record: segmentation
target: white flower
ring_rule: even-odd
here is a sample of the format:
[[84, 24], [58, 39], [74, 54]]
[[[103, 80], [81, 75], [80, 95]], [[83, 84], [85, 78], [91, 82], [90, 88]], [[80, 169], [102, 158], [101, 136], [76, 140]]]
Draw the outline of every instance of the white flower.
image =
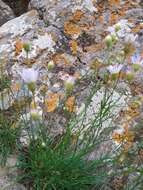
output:
[[75, 77], [69, 76], [67, 80], [64, 82], [69, 83], [74, 85], [75, 81]]
[[107, 69], [111, 74], [115, 74], [120, 72], [123, 66], [124, 65], [119, 64], [121, 65], [117, 64], [119, 65], [111, 65], [107, 67]]
[[115, 27], [113, 26], [111, 26], [107, 28], [107, 31], [111, 33], [115, 33]]
[[126, 32], [130, 32], [131, 30], [130, 26], [131, 28], [133, 25], [132, 24], [127, 21], [129, 20], [124, 19], [120, 20], [116, 25], [115, 23], [115, 28], [117, 24], [120, 25], [122, 31], [123, 30]]
[[135, 43], [137, 39], [138, 35], [130, 34], [126, 34], [125, 37], [125, 42], [128, 43], [128, 42], [131, 43]]
[[73, 89], [75, 82], [75, 78], [71, 76], [69, 76], [69, 77], [65, 82], [65, 88], [67, 91], [71, 91]]
[[34, 68], [25, 68], [27, 69], [24, 68], [21, 73], [20, 72], [21, 77], [25, 83], [30, 84], [31, 83], [35, 83], [37, 81], [38, 77], [38, 71], [33, 69]]
[[39, 109], [31, 109], [30, 114], [30, 115], [33, 120], [37, 120], [42, 119], [42, 115], [43, 113], [41, 109], [37, 110]]
[[112, 35], [112, 33], [116, 33], [118, 37], [123, 37], [127, 34], [125, 33], [129, 33], [131, 31], [130, 27], [132, 27], [132, 23], [131, 25], [128, 21], [129, 20], [123, 19], [121, 20], [117, 23], [114, 25], [110, 27], [108, 27], [107, 31], [111, 33]]
[[143, 59], [140, 55], [136, 53], [137, 54], [134, 54], [131, 58], [132, 65], [133, 64], [138, 64], [143, 66]]
[[125, 28], [128, 24], [128, 20], [126, 19], [122, 19], [117, 23], [121, 25], [121, 27]]
[[38, 105], [36, 108], [30, 108], [29, 112], [24, 114], [20, 117], [22, 121], [23, 120], [30, 121], [32, 118], [33, 122], [35, 120], [41, 120], [42, 119], [43, 111]]
[[97, 10], [93, 4], [92, 0], [84, 0], [83, 5], [85, 8], [91, 12], [96, 12]]

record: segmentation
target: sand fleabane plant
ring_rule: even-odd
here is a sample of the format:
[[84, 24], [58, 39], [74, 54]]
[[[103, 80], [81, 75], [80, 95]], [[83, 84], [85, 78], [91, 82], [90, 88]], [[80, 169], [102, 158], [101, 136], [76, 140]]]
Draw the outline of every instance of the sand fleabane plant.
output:
[[25, 83], [28, 85], [29, 90], [30, 90], [33, 94], [36, 87], [36, 81], [38, 80], [38, 76], [39, 74], [38, 70], [36, 70], [32, 68], [23, 68], [22, 72], [20, 72], [20, 75], [24, 82]]
[[[106, 175], [105, 166], [108, 161], [107, 159], [103, 157], [98, 159], [88, 160], [88, 156], [96, 145], [94, 143], [96, 133], [102, 126], [101, 122], [108, 117], [108, 113], [109, 109], [106, 107], [110, 106], [108, 100], [104, 97], [102, 104], [101, 110], [96, 115], [93, 113], [93, 121], [91, 121], [91, 125], [89, 126], [88, 130], [84, 130], [82, 123], [81, 122], [81, 127], [76, 130], [72, 128], [77, 128], [80, 119], [85, 121], [86, 113], [80, 116], [71, 115], [73, 117], [67, 124], [63, 126], [64, 133], [60, 134], [53, 139], [50, 134], [46, 133], [47, 129], [47, 126], [42, 126], [40, 131], [36, 138], [30, 138], [30, 143], [28, 147], [27, 155], [22, 155], [19, 159], [19, 167], [23, 170], [27, 169], [22, 177], [25, 183], [31, 183], [31, 188], [39, 190], [44, 188], [54, 190], [54, 189], [73, 190], [87, 190], [93, 187], [99, 189], [106, 180]], [[48, 112], [55, 111], [55, 103], [57, 99], [57, 95], [52, 93], [48, 101], [52, 98], [51, 102], [47, 103]], [[74, 112], [75, 102], [75, 97], [69, 97], [65, 105], [69, 112]], [[92, 97], [97, 93], [99, 85], [96, 84], [91, 92], [90, 98], [88, 98], [87, 107], [92, 104]], [[73, 129], [76, 132], [73, 133]], [[102, 82], [99, 81], [100, 85]]]

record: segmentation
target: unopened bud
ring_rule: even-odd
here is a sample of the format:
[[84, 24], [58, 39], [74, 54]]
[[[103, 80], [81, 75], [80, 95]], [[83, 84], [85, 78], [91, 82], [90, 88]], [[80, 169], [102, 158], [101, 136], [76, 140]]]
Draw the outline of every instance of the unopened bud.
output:
[[128, 81], [132, 81], [134, 78], [134, 74], [132, 73], [128, 73], [126, 74], [126, 78]]
[[66, 81], [65, 82], [65, 88], [67, 92], [71, 92], [73, 90], [75, 81], [74, 78], [70, 78]]
[[112, 35], [111, 33], [112, 40], [115, 44], [118, 40], [118, 38], [116, 34], [114, 32]]
[[111, 80], [115, 81], [116, 80], [119, 78], [119, 73], [112, 73], [111, 76]]
[[43, 141], [41, 145], [44, 147], [46, 147], [45, 141], [44, 143]]
[[123, 51], [121, 51], [120, 54], [120, 56], [124, 57], [125, 56], [125, 52]]
[[39, 120], [41, 117], [38, 113], [34, 112], [31, 112], [31, 119], [34, 120]]
[[135, 72], [139, 71], [141, 68], [142, 67], [138, 64], [133, 64], [133, 68]]
[[116, 25], [115, 23], [115, 30], [117, 33], [120, 29], [121, 31], [121, 26], [118, 22]]
[[71, 92], [73, 89], [74, 85], [72, 83], [66, 82], [65, 83], [65, 87], [66, 91]]
[[111, 35], [107, 35], [105, 39], [105, 42], [108, 48], [111, 48], [113, 44], [112, 36]]
[[50, 61], [48, 64], [48, 70], [52, 70], [55, 66], [55, 65], [53, 61]]
[[26, 52], [29, 52], [31, 49], [31, 47], [29, 43], [25, 43], [24, 42], [23, 47]]
[[30, 82], [32, 83], [28, 83], [28, 89], [33, 93], [34, 93], [36, 86], [35, 82]]

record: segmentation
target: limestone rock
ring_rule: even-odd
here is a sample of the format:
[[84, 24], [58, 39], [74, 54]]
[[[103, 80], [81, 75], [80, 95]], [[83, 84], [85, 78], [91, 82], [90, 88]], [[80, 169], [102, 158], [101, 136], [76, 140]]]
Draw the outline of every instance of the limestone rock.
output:
[[53, 25], [55, 25], [59, 27], [62, 27], [65, 20], [67, 20], [75, 10], [79, 10], [79, 9], [91, 14], [95, 12], [97, 12], [97, 10], [94, 5], [92, 1], [93, 0], [79, 0], [75, 1], [71, 0], [38, 0], [40, 1], [35, 0], [31, 0], [29, 4], [29, 9], [37, 9], [42, 19], [44, 19], [44, 21]]
[[38, 15], [36, 11], [32, 10], [34, 11], [31, 11], [25, 14], [10, 21], [4, 24], [0, 29], [1, 29], [0, 32], [0, 39], [2, 39], [2, 38], [7, 36], [7, 38], [14, 37], [18, 37], [18, 35], [21, 36], [31, 29], [32, 29], [33, 25], [36, 23]]
[[143, 17], [143, 9], [141, 8], [136, 8], [128, 10], [126, 14], [126, 18], [131, 18], [132, 17], [134, 19], [140, 18], [141, 20]]
[[15, 166], [17, 158], [17, 156], [15, 155], [11, 155], [8, 159], [5, 167], [0, 167], [0, 189], [3, 190], [3, 189], [6, 190], [26, 190], [24, 186], [15, 182], [15, 177], [17, 176], [17, 172], [14, 166]]
[[15, 16], [11, 8], [7, 5], [1, 0], [0, 1], [0, 25], [1, 25], [8, 21], [9, 20], [13, 19]]
[[[48, 4], [49, 1], [48, 0], [37, 0], [39, 1], [35, 0], [31, 0], [29, 4], [29, 10], [34, 9], [38, 10], [40, 14], [41, 18], [43, 15], [43, 14], [46, 10], [46, 5], [50, 4], [49, 2]], [[47, 3], [45, 2], [47, 1]]]

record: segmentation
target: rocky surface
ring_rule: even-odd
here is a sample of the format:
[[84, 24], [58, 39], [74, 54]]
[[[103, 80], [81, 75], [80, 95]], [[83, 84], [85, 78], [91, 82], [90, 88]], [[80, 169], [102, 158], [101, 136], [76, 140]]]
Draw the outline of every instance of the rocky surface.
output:
[[15, 182], [16, 178], [18, 174], [15, 168], [16, 160], [17, 160], [16, 155], [11, 155], [8, 159], [5, 167], [0, 167], [0, 189], [3, 190], [26, 190], [24, 186]]
[[0, 25], [1, 25], [8, 21], [9, 20], [13, 19], [15, 16], [13, 10], [6, 4], [1, 0], [0, 1]]
[[[107, 24], [110, 20], [110, 13], [107, 9], [103, 14], [104, 21], [100, 22], [101, 21], [97, 18], [101, 16], [98, 8], [90, 1], [85, 0], [83, 1], [79, 0], [75, 1], [71, 0], [62, 0], [57, 1], [53, 0], [31, 0], [29, 4], [29, 9], [30, 11], [14, 19], [14, 14], [12, 10], [0, 0], [0, 10], [7, 10], [0, 13], [3, 15], [1, 24], [6, 23], [0, 27], [0, 54], [2, 58], [7, 59], [7, 69], [12, 77], [12, 81], [21, 82], [19, 77], [17, 77], [19, 73], [23, 68], [32, 67], [40, 71], [39, 84], [48, 86], [48, 92], [57, 93], [64, 93], [63, 82], [72, 76], [76, 80], [77, 73], [80, 77], [86, 75], [91, 63], [97, 59], [95, 58], [103, 58], [106, 54], [100, 52], [102, 45], [99, 45], [104, 37], [106, 33]], [[112, 112], [116, 113], [126, 105], [126, 99], [129, 98], [127, 91], [131, 90], [128, 85], [123, 83], [120, 83], [118, 91], [113, 94], [114, 100], [121, 98], [119, 102], [121, 106]], [[86, 121], [88, 124], [88, 117], [91, 118], [104, 96], [102, 89], [93, 99], [92, 104], [88, 111]], [[52, 126], [57, 126], [53, 129], [54, 133], [63, 131], [61, 126], [66, 122], [60, 114], [52, 113], [50, 116], [51, 120], [55, 120]], [[9, 178], [9, 167], [4, 168], [0, 168], [0, 188], [3, 188], [11, 182], [11, 178]], [[87, 95], [90, 86], [86, 80], [82, 87], [78, 89], [76, 93], [80, 95], [77, 101], [78, 108], [81, 109], [81, 102]], [[136, 21], [140, 21], [142, 18], [142, 8], [133, 8], [126, 12], [126, 18], [136, 17]], [[31, 50], [29, 53], [29, 62], [27, 62], [27, 56], [24, 50], [20, 49], [20, 44], [27, 41], [31, 46]], [[55, 68], [52, 72], [48, 72], [48, 64], [52, 59], [56, 64]], [[136, 84], [142, 84], [142, 73], [140, 73], [135, 79]], [[24, 190], [23, 186], [16, 185], [6, 190]], [[71, 48], [71, 44], [76, 39], [78, 46], [74, 53]], [[40, 106], [41, 102], [40, 89], [38, 89], [36, 99], [37, 102]], [[140, 35], [140, 43], [138, 47], [141, 52], [142, 50], [141, 44], [143, 41], [142, 31], [139, 31]], [[120, 93], [121, 89], [125, 91], [126, 95], [122, 97], [120, 97]], [[5, 106], [5, 110], [12, 106], [13, 102]], [[93, 152], [90, 159], [95, 156]], [[19, 96], [19, 97], [24, 96], [22, 92]], [[10, 162], [10, 166], [12, 166], [14, 162]], [[80, 12], [75, 12], [79, 10], [83, 10]], [[109, 147], [106, 146], [107, 152]], [[2, 4], [5, 8], [1, 8]], [[11, 19], [13, 20], [6, 22], [6, 21]], [[69, 26], [69, 22], [73, 24]], [[66, 30], [66, 26], [70, 30]], [[74, 26], [77, 30], [73, 30]], [[104, 148], [99, 154], [105, 150]], [[67, 25], [65, 25], [66, 21]]]

